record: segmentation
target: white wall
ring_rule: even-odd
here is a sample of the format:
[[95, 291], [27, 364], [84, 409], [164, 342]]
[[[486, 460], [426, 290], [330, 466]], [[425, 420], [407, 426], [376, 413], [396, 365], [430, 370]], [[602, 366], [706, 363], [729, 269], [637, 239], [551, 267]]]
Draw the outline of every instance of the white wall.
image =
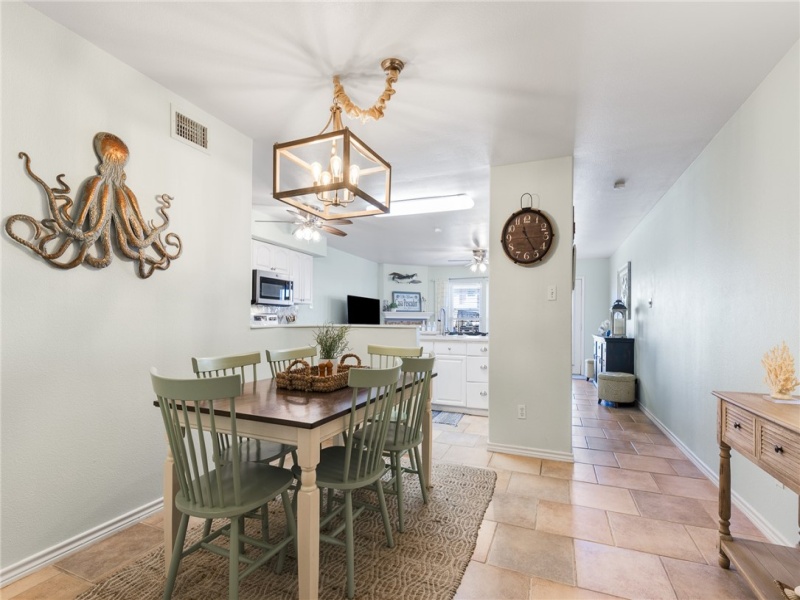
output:
[[[541, 209], [550, 215], [556, 234], [549, 258], [542, 264], [528, 268], [518, 266], [507, 259], [500, 245], [499, 235], [493, 236], [490, 246], [491, 263], [490, 292], [490, 331], [492, 350], [490, 357], [490, 415], [489, 428], [490, 448], [515, 453], [571, 460], [571, 291], [572, 269], [572, 157], [491, 168], [490, 224], [492, 231], [500, 231], [507, 218], [520, 207], [520, 197], [525, 193], [537, 193], [541, 199]], [[557, 285], [557, 301], [547, 301], [548, 285]], [[528, 419], [517, 419], [518, 404], [526, 404]]]
[[[798, 47], [797, 43], [612, 257], [608, 283], [614, 291], [616, 267], [630, 260], [634, 333], [636, 340], [636, 368], [642, 405], [659, 419], [713, 474], [718, 471], [718, 448], [715, 437], [716, 405], [711, 390], [767, 392], [761, 360], [764, 353], [785, 339], [794, 356], [800, 359], [800, 240], [799, 123]], [[772, 534], [791, 546], [797, 542], [797, 496], [785, 490], [733, 452], [733, 490], [764, 519]]]
[[592, 336], [597, 333], [600, 323], [609, 318], [609, 313], [612, 302], [608, 299], [612, 293], [609, 286], [609, 260], [605, 258], [598, 258], [594, 259], [578, 259], [576, 266], [576, 277], [584, 279], [584, 326], [583, 359], [592, 358], [594, 352]]

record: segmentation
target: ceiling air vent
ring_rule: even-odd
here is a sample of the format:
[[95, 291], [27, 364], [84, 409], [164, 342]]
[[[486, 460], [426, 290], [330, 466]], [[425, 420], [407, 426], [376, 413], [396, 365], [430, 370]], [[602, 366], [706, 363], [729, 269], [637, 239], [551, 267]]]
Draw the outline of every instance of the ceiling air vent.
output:
[[172, 137], [208, 154], [208, 128], [195, 120], [189, 117], [180, 109], [171, 105], [171, 135]]

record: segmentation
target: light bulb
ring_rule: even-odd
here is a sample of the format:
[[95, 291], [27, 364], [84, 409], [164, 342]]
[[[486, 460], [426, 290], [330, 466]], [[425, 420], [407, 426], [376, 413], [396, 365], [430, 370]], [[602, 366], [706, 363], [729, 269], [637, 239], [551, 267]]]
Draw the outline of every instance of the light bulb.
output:
[[[324, 186], [331, 183], [331, 173], [327, 171], [323, 171], [321, 175], [321, 182]], [[323, 199], [327, 200], [330, 196], [330, 191], [324, 191], [322, 195]]]
[[321, 164], [318, 162], [313, 162], [311, 165], [312, 176], [314, 184], [318, 184], [319, 183], [322, 170]]
[[309, 228], [305, 227], [303, 233], [303, 239], [307, 241], [310, 241], [312, 237], [313, 233], [312, 232]]
[[481, 262], [478, 267], [480, 271], [480, 272], [484, 272], [487, 270], [487, 266], [485, 263]]
[[357, 185], [359, 180], [360, 172], [360, 168], [356, 165], [351, 165], [349, 169], [349, 182], [353, 185]]
[[342, 159], [338, 156], [332, 156], [330, 160], [330, 166], [331, 172], [335, 181], [339, 181], [342, 176]]
[[298, 227], [295, 231], [293, 235], [299, 240], [303, 240], [303, 229], [302, 227]]
[[312, 240], [315, 242], [319, 241], [321, 238], [320, 232], [315, 229], [312, 233]]
[[472, 272], [476, 272], [478, 267], [476, 263], [474, 263], [470, 265], [470, 269]]

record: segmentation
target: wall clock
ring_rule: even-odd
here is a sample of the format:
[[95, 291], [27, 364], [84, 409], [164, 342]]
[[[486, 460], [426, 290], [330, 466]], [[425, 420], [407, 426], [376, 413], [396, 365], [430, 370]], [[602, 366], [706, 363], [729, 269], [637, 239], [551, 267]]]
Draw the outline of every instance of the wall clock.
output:
[[550, 251], [555, 235], [551, 221], [543, 211], [529, 207], [513, 213], [506, 222], [502, 230], [501, 244], [508, 258], [517, 264], [523, 266], [535, 266], [541, 263]]

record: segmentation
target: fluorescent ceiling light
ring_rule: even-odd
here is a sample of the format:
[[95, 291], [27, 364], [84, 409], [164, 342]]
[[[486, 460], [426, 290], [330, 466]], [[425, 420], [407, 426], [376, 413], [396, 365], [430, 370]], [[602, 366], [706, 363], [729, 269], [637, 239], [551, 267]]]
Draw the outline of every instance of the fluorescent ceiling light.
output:
[[469, 195], [463, 194], [456, 194], [456, 195], [432, 197], [407, 199], [403, 200], [392, 200], [389, 213], [374, 215], [377, 217], [385, 217], [411, 215], [462, 210], [469, 209], [474, 207], [474, 201]]

